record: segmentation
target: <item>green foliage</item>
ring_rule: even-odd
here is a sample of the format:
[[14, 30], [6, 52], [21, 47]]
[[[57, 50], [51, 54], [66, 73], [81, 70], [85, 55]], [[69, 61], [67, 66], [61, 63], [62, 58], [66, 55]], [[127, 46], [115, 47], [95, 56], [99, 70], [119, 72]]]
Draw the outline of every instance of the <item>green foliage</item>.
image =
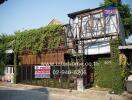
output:
[[3, 61], [0, 61], [0, 75], [3, 75], [4, 74], [5, 64]]
[[128, 77], [130, 73], [129, 72], [128, 63], [126, 55], [122, 53], [120, 53], [119, 58], [119, 63], [121, 67], [122, 71], [121, 75], [123, 75], [121, 76], [125, 78]]
[[122, 72], [122, 70], [118, 63], [112, 62], [113, 69], [112, 72], [112, 91], [110, 91], [116, 94], [121, 94], [124, 90], [124, 79], [121, 74]]
[[18, 73], [17, 74], [18, 66], [18, 60], [17, 56], [19, 52], [23, 52], [25, 50], [29, 50], [34, 54], [36, 54], [42, 52], [45, 48], [48, 49], [57, 48], [60, 44], [62, 40], [62, 27], [59, 25], [49, 25], [51, 26], [42, 27], [38, 29], [26, 30], [22, 32], [19, 32], [19, 31], [15, 33], [15, 39], [14, 39], [12, 47], [13, 47], [14, 53], [14, 83], [17, 83]]
[[122, 0], [104, 0], [104, 2], [100, 5], [103, 6], [112, 5], [117, 6], [118, 9], [123, 22], [125, 28], [125, 32], [126, 36], [128, 36], [132, 34], [132, 16], [131, 12], [130, 14], [131, 10], [130, 6], [126, 4], [122, 4], [121, 1]]
[[0, 34], [0, 50], [4, 50], [10, 48], [11, 46], [12, 41], [14, 40], [14, 36], [12, 35], [8, 35]]
[[121, 94], [123, 92], [124, 88], [124, 78], [125, 78], [127, 74], [125, 73], [127, 73], [126, 66], [122, 66], [119, 62], [119, 56], [120, 52], [118, 48], [119, 44], [120, 44], [119, 40], [115, 39], [116, 40], [112, 40], [110, 43], [111, 51], [111, 57], [106, 59], [102, 58], [99, 59], [95, 65], [95, 85], [97, 85], [101, 87], [108, 88], [110, 88], [112, 93], [114, 92], [116, 94]]
[[13, 79], [14, 83], [18, 83], [17, 82], [18, 78], [17, 80], [18, 76], [18, 59], [17, 58], [18, 56], [16, 52], [14, 54], [14, 73], [13, 77], [14, 75]]
[[100, 6], [104, 6], [105, 4], [105, 6], [109, 5], [113, 5], [117, 6], [121, 4], [121, 0], [104, 0], [104, 2], [100, 4], [102, 5]]
[[62, 39], [62, 29], [60, 25], [52, 25], [50, 26], [42, 27], [38, 29], [26, 30], [22, 32], [16, 32], [16, 37], [14, 43], [13, 48], [15, 52], [26, 50], [31, 50], [33, 54], [34, 53], [37, 53], [42, 52], [44, 48], [48, 48], [52, 49], [53, 48], [57, 48], [59, 46]]
[[119, 60], [119, 56], [120, 50], [118, 48], [118, 47], [120, 43], [118, 39], [117, 39], [110, 41], [111, 55], [112, 60], [111, 58], [112, 62], [118, 63], [119, 65], [119, 61], [118, 58]]
[[120, 94], [122, 93], [124, 88], [123, 85], [124, 84], [122, 74], [121, 76], [122, 70], [118, 63], [112, 62], [111, 58], [109, 58], [103, 59], [101, 57], [95, 65], [95, 80], [94, 85], [96, 85], [100, 87], [106, 88], [110, 88], [112, 93], [114, 92], [116, 94]]
[[4, 70], [4, 68], [8, 59], [6, 54], [5, 51], [7, 49], [11, 47], [11, 42], [13, 41], [14, 37], [15, 36], [9, 35], [10, 36], [2, 34], [0, 36], [0, 74], [3, 74]]
[[26, 80], [21, 82], [21, 83], [26, 84], [34, 85], [47, 87], [58, 88], [69, 89], [70, 87], [70, 86], [67, 79], [61, 79], [61, 81], [60, 81], [57, 79], [35, 79], [31, 80]]
[[121, 94], [123, 92], [124, 88], [123, 86], [124, 82], [124, 77], [122, 75], [122, 71], [123, 71], [119, 63], [119, 56], [120, 52], [118, 48], [120, 44], [119, 40], [117, 39], [113, 40], [112, 40], [110, 44], [111, 48], [111, 59], [113, 68], [113, 72], [111, 73], [113, 73], [112, 78], [112, 91], [117, 94]]
[[94, 85], [96, 85], [100, 87], [108, 88], [112, 88], [112, 76], [111, 78], [112, 74], [112, 70], [111, 61], [110, 63], [111, 59], [109, 58], [100, 58], [96, 64], [95, 62], [95, 80]]

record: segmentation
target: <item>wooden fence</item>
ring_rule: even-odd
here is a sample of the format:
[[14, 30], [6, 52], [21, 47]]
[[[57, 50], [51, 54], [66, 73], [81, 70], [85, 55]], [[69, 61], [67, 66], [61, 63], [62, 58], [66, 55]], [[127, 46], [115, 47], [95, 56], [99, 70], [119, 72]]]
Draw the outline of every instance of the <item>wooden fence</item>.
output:
[[59, 52], [57, 53], [43, 53], [38, 55], [28, 54], [24, 54], [19, 56], [20, 62], [22, 65], [25, 64], [30, 64], [28, 65], [33, 64], [41, 64], [46, 63], [50, 64], [48, 63], [57, 64], [65, 62], [64, 55], [64, 53], [63, 52]]

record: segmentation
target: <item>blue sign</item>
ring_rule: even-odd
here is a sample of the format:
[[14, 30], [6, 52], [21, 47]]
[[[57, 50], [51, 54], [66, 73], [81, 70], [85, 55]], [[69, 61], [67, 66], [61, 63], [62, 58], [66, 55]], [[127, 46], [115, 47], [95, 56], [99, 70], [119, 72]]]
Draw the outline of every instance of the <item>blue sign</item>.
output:
[[35, 78], [50, 78], [50, 75], [49, 74], [45, 75], [47, 74], [35, 74]]
[[118, 9], [114, 6], [107, 6], [103, 8], [103, 16], [107, 17], [108, 16], [114, 16], [116, 14], [117, 10], [115, 9]]

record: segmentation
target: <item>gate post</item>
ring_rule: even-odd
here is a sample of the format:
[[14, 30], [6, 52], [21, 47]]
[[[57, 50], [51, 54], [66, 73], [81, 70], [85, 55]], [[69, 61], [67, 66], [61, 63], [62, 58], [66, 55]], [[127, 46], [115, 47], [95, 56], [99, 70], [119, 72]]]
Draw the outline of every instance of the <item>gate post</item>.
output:
[[83, 78], [77, 78], [77, 91], [83, 92], [84, 90]]

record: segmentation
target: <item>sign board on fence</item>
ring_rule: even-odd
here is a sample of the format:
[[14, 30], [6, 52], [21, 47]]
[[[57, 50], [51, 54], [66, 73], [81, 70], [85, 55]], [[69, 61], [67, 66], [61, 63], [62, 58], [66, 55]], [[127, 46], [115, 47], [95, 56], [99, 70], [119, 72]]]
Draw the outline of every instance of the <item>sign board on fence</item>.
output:
[[50, 78], [50, 66], [35, 66], [35, 78]]

